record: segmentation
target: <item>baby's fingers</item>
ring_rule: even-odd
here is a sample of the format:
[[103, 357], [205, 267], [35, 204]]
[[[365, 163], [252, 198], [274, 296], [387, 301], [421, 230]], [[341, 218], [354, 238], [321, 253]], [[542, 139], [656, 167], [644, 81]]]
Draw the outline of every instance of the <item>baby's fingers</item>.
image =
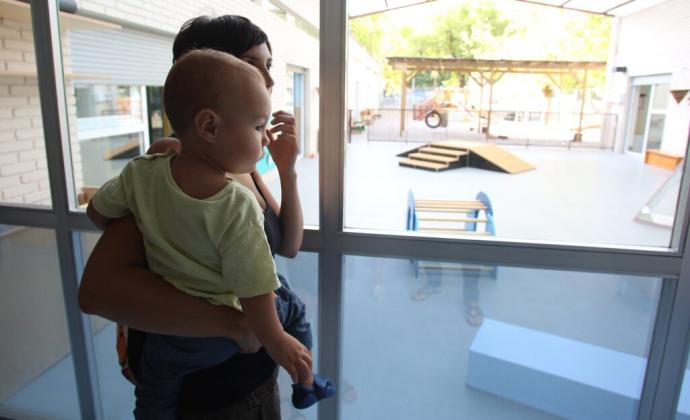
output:
[[307, 362], [305, 359], [301, 359], [296, 365], [298, 373], [298, 381], [292, 381], [295, 382], [303, 382], [310, 378], [312, 374], [311, 361]]
[[300, 371], [294, 366], [284, 366], [284, 367], [291, 378], [291, 379], [293, 383], [297, 383], [299, 382], [300, 374], [299, 376]]

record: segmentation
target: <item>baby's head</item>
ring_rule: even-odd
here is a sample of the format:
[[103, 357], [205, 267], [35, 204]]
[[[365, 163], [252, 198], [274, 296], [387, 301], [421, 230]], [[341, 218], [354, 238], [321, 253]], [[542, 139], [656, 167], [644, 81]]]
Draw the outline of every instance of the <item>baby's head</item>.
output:
[[263, 148], [268, 142], [266, 127], [270, 113], [270, 99], [263, 77], [257, 69], [227, 53], [210, 50], [195, 50], [185, 54], [173, 65], [167, 77], [163, 91], [164, 107], [173, 128], [182, 143], [184, 153], [199, 153], [210, 159], [226, 172], [245, 173], [254, 171], [256, 162], [261, 158]]

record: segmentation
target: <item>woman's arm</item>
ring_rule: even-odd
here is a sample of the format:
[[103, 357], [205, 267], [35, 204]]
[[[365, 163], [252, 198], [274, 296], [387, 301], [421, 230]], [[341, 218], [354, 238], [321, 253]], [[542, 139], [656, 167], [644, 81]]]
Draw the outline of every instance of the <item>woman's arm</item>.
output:
[[295, 257], [301, 248], [303, 233], [303, 214], [297, 184], [297, 174], [295, 168], [296, 159], [299, 151], [296, 134], [295, 120], [293, 116], [283, 111], [279, 111], [273, 114], [272, 127], [270, 131], [271, 142], [268, 147], [279, 173], [281, 185], [281, 204], [278, 208], [277, 203], [258, 173], [253, 173], [252, 175], [257, 186], [263, 194], [269, 206], [279, 215], [282, 227], [283, 241], [279, 254], [289, 258]]
[[185, 294], [145, 268], [145, 257], [142, 239], [132, 216], [112, 221], [99, 240], [91, 254], [84, 271], [79, 292], [79, 303], [83, 312], [98, 315], [143, 331], [172, 335], [204, 337], [222, 336], [234, 339], [244, 351], [256, 351], [260, 346], [257, 339], [251, 331], [242, 313], [229, 307], [212, 305], [205, 300]]

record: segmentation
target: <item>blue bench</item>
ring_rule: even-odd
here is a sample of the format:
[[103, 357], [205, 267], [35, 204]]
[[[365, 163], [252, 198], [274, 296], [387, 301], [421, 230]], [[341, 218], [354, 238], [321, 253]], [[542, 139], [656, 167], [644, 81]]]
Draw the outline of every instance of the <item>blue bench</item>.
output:
[[[618, 419], [635, 419], [646, 366], [646, 359], [633, 355], [550, 334], [489, 319], [485, 319], [470, 348], [467, 382], [469, 386], [569, 419], [605, 420]], [[682, 390], [677, 419], [690, 420], [690, 392]]]

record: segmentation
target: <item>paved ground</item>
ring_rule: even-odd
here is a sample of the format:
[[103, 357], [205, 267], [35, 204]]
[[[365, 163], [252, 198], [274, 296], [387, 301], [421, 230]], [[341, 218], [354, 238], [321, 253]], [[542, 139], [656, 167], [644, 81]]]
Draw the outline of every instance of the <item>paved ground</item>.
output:
[[[363, 139], [356, 139], [346, 148], [345, 221], [347, 227], [395, 231], [404, 231], [408, 191], [412, 190], [417, 197], [466, 200], [474, 198], [479, 191], [485, 191], [493, 202], [498, 238], [627, 245], [667, 246], [670, 240], [670, 229], [635, 221], [636, 215], [671, 175], [672, 171], [643, 164], [638, 156], [595, 150], [570, 150], [559, 148], [541, 148], [514, 146], [505, 148], [538, 167], [534, 171], [513, 175], [472, 168], [465, 168], [436, 173], [398, 166], [397, 154], [422, 145], [417, 143], [367, 142]], [[318, 159], [303, 159], [298, 162], [299, 183], [306, 224], [318, 224]], [[278, 179], [274, 178], [269, 184], [275, 195], [280, 196]]]

